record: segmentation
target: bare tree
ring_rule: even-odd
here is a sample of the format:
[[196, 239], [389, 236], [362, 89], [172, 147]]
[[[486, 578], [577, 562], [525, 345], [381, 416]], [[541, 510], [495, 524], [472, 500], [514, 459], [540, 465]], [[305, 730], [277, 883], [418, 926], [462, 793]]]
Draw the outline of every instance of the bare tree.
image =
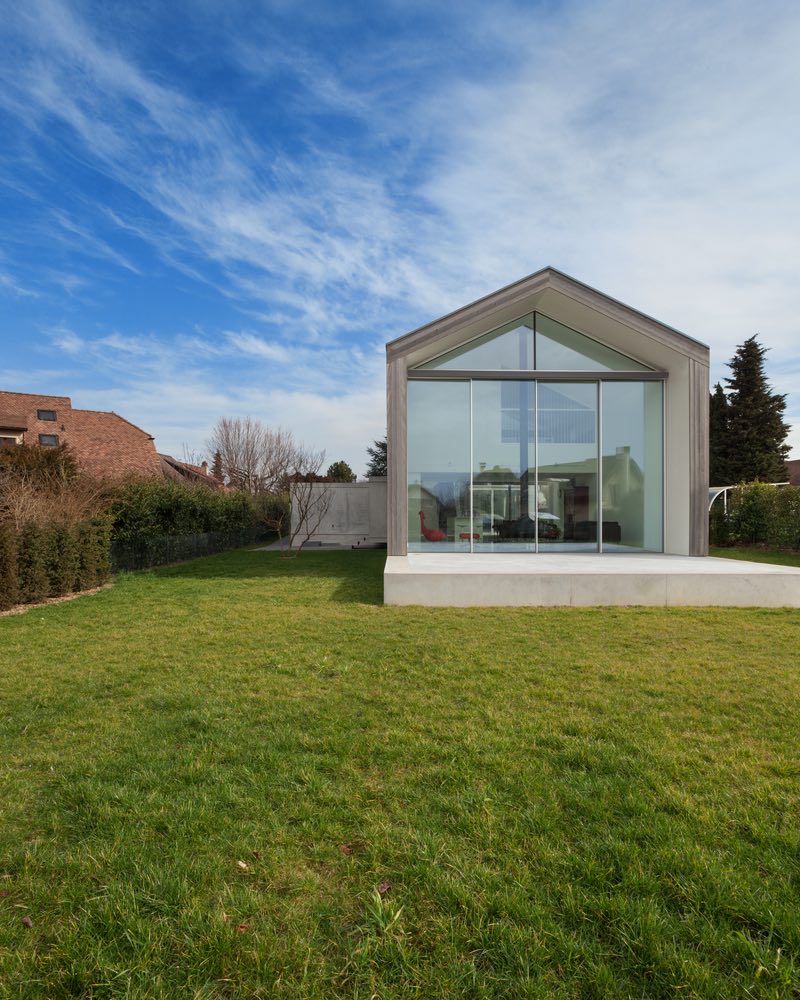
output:
[[182, 447], [182, 462], [200, 467], [204, 459], [202, 454], [196, 450], [189, 447], [186, 442], [183, 442]]
[[318, 530], [330, 507], [333, 495], [328, 478], [320, 475], [326, 452], [303, 449], [299, 451], [297, 468], [291, 477], [291, 519], [287, 539], [286, 557], [290, 558], [299, 553], [304, 545]]
[[287, 477], [300, 463], [303, 449], [295, 441], [291, 432], [281, 428], [270, 428], [257, 419], [252, 417], [238, 418], [223, 417], [218, 420], [207, 443], [208, 454], [219, 455], [221, 468], [230, 485], [256, 496], [263, 493], [273, 494], [286, 488]]
[[52, 522], [72, 527], [106, 512], [113, 498], [113, 488], [109, 482], [81, 475], [66, 480], [53, 477], [44, 481], [37, 481], [28, 475], [0, 477], [0, 522], [10, 522], [18, 532], [27, 523], [45, 524]]
[[220, 418], [215, 426], [207, 446], [209, 454], [219, 455], [219, 463], [230, 485], [251, 493], [255, 498], [259, 518], [268, 527], [277, 532], [280, 541], [286, 538], [285, 556], [290, 557], [299, 553], [303, 546], [318, 530], [330, 507], [332, 496], [328, 478], [320, 474], [326, 453], [308, 448], [296, 440], [291, 432], [281, 428], [269, 428], [256, 418]]

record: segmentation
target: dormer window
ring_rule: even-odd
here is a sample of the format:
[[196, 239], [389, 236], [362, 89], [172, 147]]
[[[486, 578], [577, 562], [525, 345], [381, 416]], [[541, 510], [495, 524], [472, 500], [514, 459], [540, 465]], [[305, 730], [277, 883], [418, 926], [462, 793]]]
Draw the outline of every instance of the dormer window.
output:
[[56, 411], [52, 410], [43, 409], [39, 409], [37, 412], [37, 419], [41, 421], [51, 421], [55, 422], [57, 418]]
[[58, 435], [52, 434], [38, 434], [38, 440], [40, 445], [49, 446], [58, 446], [59, 442]]

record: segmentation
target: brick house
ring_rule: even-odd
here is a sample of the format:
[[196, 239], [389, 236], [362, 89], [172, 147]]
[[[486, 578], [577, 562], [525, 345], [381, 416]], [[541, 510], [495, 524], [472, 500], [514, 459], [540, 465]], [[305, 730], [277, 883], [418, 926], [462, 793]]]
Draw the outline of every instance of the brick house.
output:
[[163, 476], [161, 460], [156, 450], [153, 437], [116, 413], [73, 408], [71, 399], [67, 397], [0, 391], [0, 445], [37, 444], [45, 448], [65, 444], [70, 448], [79, 467], [91, 476], [118, 478], [132, 473], [159, 477]]

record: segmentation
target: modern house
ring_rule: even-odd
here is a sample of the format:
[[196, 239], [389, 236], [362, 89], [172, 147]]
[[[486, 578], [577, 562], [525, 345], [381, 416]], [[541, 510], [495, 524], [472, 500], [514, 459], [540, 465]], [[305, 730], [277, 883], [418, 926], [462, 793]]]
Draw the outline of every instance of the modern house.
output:
[[92, 476], [118, 478], [129, 474], [162, 476], [162, 466], [152, 436], [116, 413], [73, 408], [71, 399], [67, 397], [0, 391], [0, 445], [11, 446], [23, 443], [49, 447], [67, 444], [81, 469]]
[[[525, 278], [387, 344], [388, 432], [388, 555], [384, 581], [386, 603], [451, 604], [690, 604], [763, 603], [748, 592], [739, 600], [728, 561], [699, 559], [708, 553], [708, 396], [709, 350], [704, 344], [550, 267]], [[714, 588], [696, 586], [712, 569], [722, 581]], [[795, 603], [777, 592], [766, 603]]]

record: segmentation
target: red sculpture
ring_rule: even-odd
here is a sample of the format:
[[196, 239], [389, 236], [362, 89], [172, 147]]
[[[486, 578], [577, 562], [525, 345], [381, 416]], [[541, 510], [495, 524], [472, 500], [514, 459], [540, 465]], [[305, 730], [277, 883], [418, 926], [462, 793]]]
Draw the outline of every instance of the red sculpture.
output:
[[447, 537], [445, 532], [439, 529], [427, 528], [425, 525], [424, 512], [420, 510], [419, 514], [421, 525], [421, 531], [425, 539], [432, 542], [440, 541], [444, 541]]

